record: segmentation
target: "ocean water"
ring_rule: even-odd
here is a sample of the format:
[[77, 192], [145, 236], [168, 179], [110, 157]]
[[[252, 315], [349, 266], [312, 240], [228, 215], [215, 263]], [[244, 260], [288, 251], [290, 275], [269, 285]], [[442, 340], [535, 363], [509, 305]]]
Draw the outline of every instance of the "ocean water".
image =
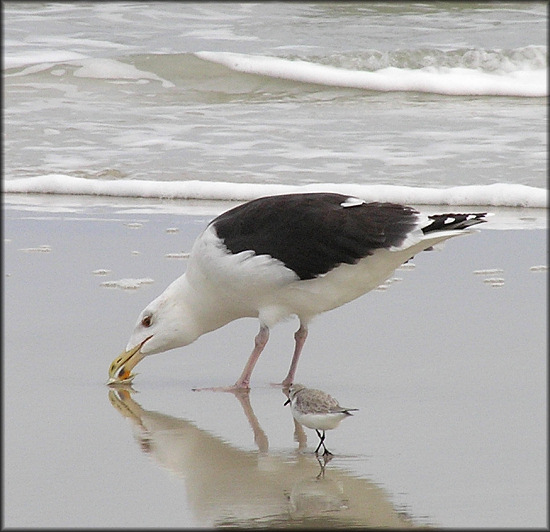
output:
[[475, 204], [519, 207], [547, 207], [547, 4], [540, 2], [490, 3], [179, 3], [175, 2], [43, 3], [4, 2], [4, 191], [82, 195], [242, 200], [292, 190], [339, 190], [374, 199], [426, 204]]

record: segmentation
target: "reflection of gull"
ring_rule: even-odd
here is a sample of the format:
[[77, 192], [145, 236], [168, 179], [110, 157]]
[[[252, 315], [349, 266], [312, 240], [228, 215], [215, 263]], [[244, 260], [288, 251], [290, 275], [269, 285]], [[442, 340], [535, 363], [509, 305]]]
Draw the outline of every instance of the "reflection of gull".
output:
[[248, 394], [236, 394], [252, 429], [258, 446], [262, 452], [242, 450], [199, 428], [191, 421], [143, 409], [131, 396], [132, 388], [118, 387], [109, 391], [109, 397], [112, 404], [122, 415], [132, 421], [136, 436], [142, 449], [164, 467], [185, 480], [187, 496], [198, 522], [205, 526], [305, 526], [325, 528], [329, 526], [370, 526], [400, 528], [415, 526], [411, 519], [393, 507], [386, 492], [373, 482], [334, 467], [323, 476], [324, 465], [301, 453], [284, 454], [268, 453], [268, 440], [251, 408]]
[[326, 461], [330, 460], [330, 456], [318, 460], [321, 467], [321, 472], [314, 478], [307, 478], [295, 483], [289, 496], [289, 500], [292, 512], [295, 517], [322, 517], [329, 512], [336, 512], [348, 509], [348, 503], [344, 493], [342, 482], [325, 479], [324, 476]]
[[324, 443], [325, 437], [325, 431], [336, 428], [343, 419], [352, 415], [350, 411], [355, 411], [355, 408], [344, 408], [340, 406], [337, 400], [325, 392], [311, 388], [307, 388], [301, 384], [292, 384], [289, 389], [289, 398], [284, 404], [290, 404], [293, 417], [298, 422], [307, 427], [315, 430], [320, 440], [319, 444], [315, 451], [315, 455], [323, 445], [324, 451], [323, 455], [331, 455]]

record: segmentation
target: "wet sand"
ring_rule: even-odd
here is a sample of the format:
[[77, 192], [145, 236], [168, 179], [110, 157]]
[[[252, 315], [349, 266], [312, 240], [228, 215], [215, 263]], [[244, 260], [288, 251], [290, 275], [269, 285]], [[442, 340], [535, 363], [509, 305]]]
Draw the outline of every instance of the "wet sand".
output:
[[[277, 326], [253, 374], [249, 395], [191, 391], [194, 387], [233, 384], [251, 351], [257, 328], [256, 320], [241, 320], [205, 336], [190, 346], [140, 362], [133, 388], [111, 390], [105, 385], [109, 363], [125, 346], [139, 311], [186, 268], [184, 254], [211, 217], [227, 205], [184, 202], [157, 202], [13, 197], [4, 203], [4, 527], [93, 527], [332, 526], [543, 527], [547, 525], [547, 270], [547, 232], [539, 210], [509, 215], [509, 230], [493, 230], [486, 223], [477, 234], [450, 240], [443, 250], [416, 256], [413, 269], [396, 271], [394, 283], [314, 320], [295, 380], [329, 392], [343, 404], [360, 410], [327, 435], [326, 443], [335, 456], [324, 466], [313, 455], [318, 440], [314, 432], [295, 425], [280, 388], [270, 385], [284, 378], [290, 362], [296, 320]], [[539, 219], [515, 224], [514, 217], [534, 216]]]

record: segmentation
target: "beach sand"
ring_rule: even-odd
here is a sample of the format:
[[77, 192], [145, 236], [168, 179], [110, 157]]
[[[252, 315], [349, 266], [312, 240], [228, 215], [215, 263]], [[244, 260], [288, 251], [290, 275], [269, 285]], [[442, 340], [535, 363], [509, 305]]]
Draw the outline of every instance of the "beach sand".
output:
[[[477, 234], [450, 240], [443, 250], [417, 255], [412, 269], [397, 271], [393, 283], [313, 321], [295, 381], [329, 392], [345, 406], [360, 409], [326, 437], [334, 458], [322, 468], [312, 453], [317, 443], [315, 432], [295, 426], [281, 389], [270, 385], [285, 377], [292, 353], [295, 319], [277, 326], [253, 374], [250, 393], [242, 397], [227, 393], [193, 392], [191, 388], [233, 384], [251, 351], [258, 326], [256, 319], [239, 320], [186, 347], [146, 359], [137, 366], [133, 390], [110, 390], [106, 385], [109, 363], [124, 349], [140, 310], [187, 268], [184, 255], [207, 222], [227, 205], [212, 203], [48, 198], [6, 197], [4, 205], [4, 527], [289, 526], [338, 526], [547, 527], [547, 270], [547, 232], [540, 211], [508, 213], [510, 230], [494, 230], [486, 223]], [[535, 220], [512, 223], [535, 213]]]

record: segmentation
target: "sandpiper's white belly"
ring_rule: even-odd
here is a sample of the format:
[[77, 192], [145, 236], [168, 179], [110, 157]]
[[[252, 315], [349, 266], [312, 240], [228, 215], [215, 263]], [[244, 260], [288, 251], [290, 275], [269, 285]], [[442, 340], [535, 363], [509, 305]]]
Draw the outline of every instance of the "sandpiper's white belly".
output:
[[349, 417], [349, 415], [343, 412], [331, 413], [302, 413], [296, 406], [292, 405], [291, 407], [294, 419], [303, 425], [311, 429], [324, 430], [330, 430], [336, 428], [345, 417]]

